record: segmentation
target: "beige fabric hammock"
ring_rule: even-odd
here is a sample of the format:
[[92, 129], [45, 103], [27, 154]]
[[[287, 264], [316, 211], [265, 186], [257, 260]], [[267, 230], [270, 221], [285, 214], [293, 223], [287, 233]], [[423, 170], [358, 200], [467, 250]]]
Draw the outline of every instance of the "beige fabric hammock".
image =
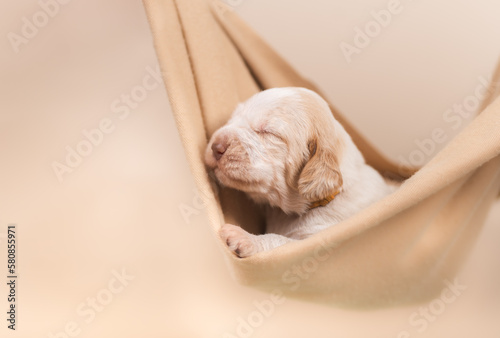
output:
[[[446, 286], [446, 281], [453, 282], [457, 270], [473, 244], [500, 189], [500, 100], [492, 101], [499, 94], [492, 91], [483, 106], [482, 113], [426, 165], [411, 176], [414, 171], [402, 168], [385, 158], [332, 107], [333, 114], [342, 123], [370, 164], [385, 175], [409, 177], [398, 191], [351, 218], [310, 237], [246, 259], [235, 258], [218, 237], [217, 231], [224, 222], [240, 225], [251, 232], [258, 233], [264, 230], [260, 210], [241, 193], [228, 189], [213, 189], [204, 167], [202, 155], [211, 134], [227, 120], [235, 106], [260, 90], [273, 87], [298, 86], [319, 90], [302, 77], [229, 9], [220, 3], [210, 3], [204, 0], [144, 0], [167, 90], [178, 128], [195, 181], [206, 206], [211, 228], [224, 253], [233, 276], [240, 283], [266, 291], [282, 293], [286, 296], [338, 306], [361, 307], [385, 306], [425, 300], [438, 294]], [[498, 70], [492, 83], [500, 78]]]

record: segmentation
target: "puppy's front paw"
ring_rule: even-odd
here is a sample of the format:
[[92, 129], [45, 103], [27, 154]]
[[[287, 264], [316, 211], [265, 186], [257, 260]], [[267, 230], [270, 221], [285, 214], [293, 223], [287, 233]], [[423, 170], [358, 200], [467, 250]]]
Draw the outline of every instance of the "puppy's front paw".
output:
[[231, 251], [235, 253], [238, 257], [242, 258], [250, 256], [256, 254], [259, 250], [253, 235], [247, 232], [243, 229], [241, 227], [230, 224], [226, 224], [220, 229], [219, 233], [222, 239], [228, 246]]

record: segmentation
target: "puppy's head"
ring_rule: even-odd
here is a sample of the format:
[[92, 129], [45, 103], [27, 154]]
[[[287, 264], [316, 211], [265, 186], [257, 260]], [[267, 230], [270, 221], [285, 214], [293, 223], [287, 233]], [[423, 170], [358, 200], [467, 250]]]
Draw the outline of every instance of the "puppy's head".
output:
[[340, 125], [333, 117], [327, 103], [317, 94], [309, 90], [301, 88], [274, 88], [260, 92], [238, 106], [227, 123], [213, 134], [206, 150], [205, 161], [208, 168], [212, 170], [221, 184], [246, 192], [257, 202], [266, 202], [273, 206], [280, 207], [284, 212], [301, 214], [306, 211], [311, 203], [325, 198], [340, 191], [343, 183], [339, 165], [342, 158], [346, 133]]

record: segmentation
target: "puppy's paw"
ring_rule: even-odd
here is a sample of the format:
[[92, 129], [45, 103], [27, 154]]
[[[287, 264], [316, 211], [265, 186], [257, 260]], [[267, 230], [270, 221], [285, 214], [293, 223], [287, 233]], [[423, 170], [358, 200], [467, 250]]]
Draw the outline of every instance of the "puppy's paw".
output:
[[220, 228], [219, 233], [222, 239], [228, 246], [231, 251], [235, 253], [238, 257], [243, 258], [248, 257], [255, 254], [259, 251], [254, 235], [250, 234], [240, 227], [230, 224], [226, 224]]

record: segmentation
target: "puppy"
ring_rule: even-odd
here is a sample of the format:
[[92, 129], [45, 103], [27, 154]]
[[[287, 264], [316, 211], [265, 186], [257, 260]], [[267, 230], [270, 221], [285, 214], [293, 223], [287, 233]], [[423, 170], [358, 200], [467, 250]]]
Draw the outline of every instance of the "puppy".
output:
[[227, 224], [220, 229], [220, 236], [238, 257], [247, 257], [264, 250], [269, 250], [294, 240], [300, 240], [348, 218], [396, 189], [396, 184], [386, 181], [378, 172], [368, 165], [348, 134], [334, 118], [327, 103], [316, 93], [306, 88], [270, 88], [253, 96], [245, 102], [237, 106], [230, 120], [213, 134], [205, 152], [205, 163], [222, 185], [243, 191], [258, 203], [266, 205], [266, 234], [260, 235], [250, 234], [237, 225]]

